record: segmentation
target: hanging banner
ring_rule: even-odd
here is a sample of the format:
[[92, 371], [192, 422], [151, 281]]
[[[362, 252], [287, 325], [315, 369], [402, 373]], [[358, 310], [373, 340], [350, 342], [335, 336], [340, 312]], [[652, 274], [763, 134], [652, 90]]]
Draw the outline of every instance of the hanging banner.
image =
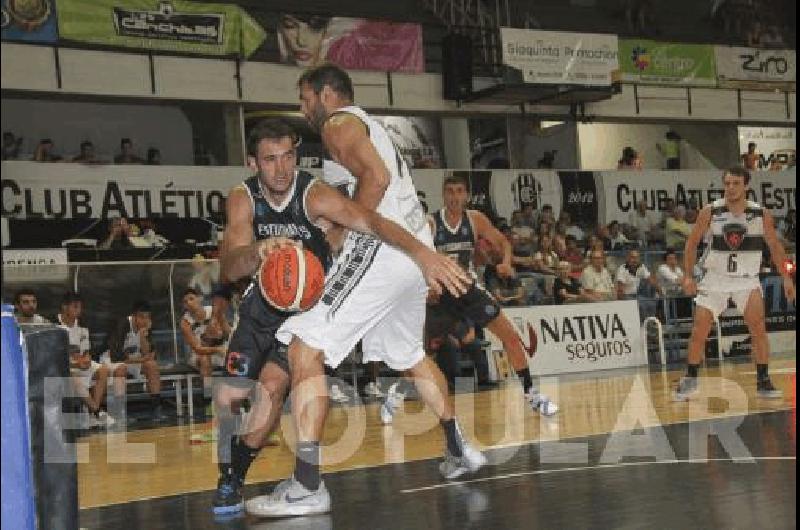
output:
[[31, 1], [5, 0], [2, 4], [2, 40], [8, 40], [47, 43], [55, 43], [58, 39], [55, 0], [39, 0]]
[[104, 45], [209, 55], [236, 55], [247, 58], [263, 43], [266, 35], [262, 27], [242, 9], [234, 5], [203, 3], [181, 0], [56, 0], [58, 8], [58, 30], [61, 39]]
[[566, 84], [596, 86], [609, 86], [612, 82], [612, 73], [619, 69], [617, 35], [575, 33], [508, 28], [501, 28], [502, 60], [503, 64], [520, 70], [525, 83], [541, 84]]
[[329, 62], [346, 69], [388, 71], [415, 73], [424, 73], [424, 62], [422, 28], [419, 24], [343, 17], [329, 17], [313, 15], [281, 14], [276, 29], [281, 62], [306, 68]]
[[[512, 322], [528, 354], [528, 362], [531, 372], [537, 375], [546, 375], [575, 372], [582, 372], [647, 365], [647, 358], [642, 342], [638, 303], [634, 300], [601, 303], [524, 307], [505, 307], [504, 312]], [[502, 342], [486, 329], [486, 335], [493, 350], [503, 350]]]
[[[722, 171], [641, 171], [636, 173], [634, 180], [630, 171], [600, 172], [604, 205], [602, 218], [597, 221], [607, 224], [614, 220], [626, 223], [637, 202], [644, 201], [649, 211], [664, 212], [668, 207], [668, 199], [674, 200], [677, 205], [689, 206], [692, 202], [700, 208], [724, 196], [724, 190], [722, 186]], [[796, 170], [753, 173], [747, 194], [748, 199], [755, 201], [771, 211], [775, 217], [785, 216], [787, 209], [796, 209]]]
[[710, 45], [682, 44], [660, 42], [641, 39], [619, 39], [620, 66], [623, 80], [640, 83], [689, 85], [694, 86], [713, 86], [717, 84], [715, 65], [714, 47]]
[[716, 69], [720, 85], [731, 87], [754, 87], [752, 82], [763, 83], [769, 83], [771, 87], [775, 83], [793, 86], [796, 82], [796, 52], [792, 50], [777, 50], [742, 47], [715, 46]]
[[374, 119], [382, 125], [410, 168], [415, 169], [433, 169], [442, 167], [441, 133], [439, 127], [439, 120], [425, 117], [401, 116], [373, 116]]
[[747, 153], [749, 143], [755, 143], [758, 157], [757, 167], [761, 170], [773, 170], [786, 169], [794, 166], [796, 162], [796, 140], [794, 128], [780, 127], [761, 127], [739, 126], [738, 131], [739, 142], [741, 155]]

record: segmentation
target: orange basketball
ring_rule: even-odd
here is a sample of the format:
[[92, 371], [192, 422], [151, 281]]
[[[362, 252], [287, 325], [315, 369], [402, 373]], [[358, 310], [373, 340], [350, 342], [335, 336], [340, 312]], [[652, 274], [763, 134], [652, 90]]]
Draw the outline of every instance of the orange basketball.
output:
[[312, 307], [321, 296], [324, 286], [324, 271], [320, 260], [310, 251], [297, 246], [279, 248], [268, 254], [262, 263], [258, 277], [258, 282], [262, 295], [269, 304], [281, 311], [304, 311]]

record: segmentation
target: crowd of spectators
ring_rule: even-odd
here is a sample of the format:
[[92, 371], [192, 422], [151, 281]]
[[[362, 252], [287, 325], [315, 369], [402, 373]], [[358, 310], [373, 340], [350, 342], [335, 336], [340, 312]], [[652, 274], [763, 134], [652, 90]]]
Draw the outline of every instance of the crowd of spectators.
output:
[[[2, 160], [29, 160], [39, 162], [69, 162], [87, 164], [108, 164], [112, 162], [97, 155], [93, 142], [86, 140], [80, 141], [78, 155], [68, 157], [57, 154], [54, 142], [51, 138], [41, 138], [36, 146], [32, 155], [27, 156], [22, 152], [23, 138], [17, 136], [12, 132], [6, 130], [3, 134]], [[134, 148], [133, 141], [129, 138], [121, 138], [120, 143], [120, 150], [113, 158], [113, 164], [156, 165], [161, 165], [161, 154], [159, 148], [149, 147], [146, 153], [146, 158], [139, 157]]]
[[733, 42], [737, 42], [751, 47], [770, 48], [785, 48], [784, 25], [788, 22], [782, 18], [780, 7], [775, 2], [764, 0], [712, 0], [710, 14], [711, 18], [724, 32], [726, 37]]

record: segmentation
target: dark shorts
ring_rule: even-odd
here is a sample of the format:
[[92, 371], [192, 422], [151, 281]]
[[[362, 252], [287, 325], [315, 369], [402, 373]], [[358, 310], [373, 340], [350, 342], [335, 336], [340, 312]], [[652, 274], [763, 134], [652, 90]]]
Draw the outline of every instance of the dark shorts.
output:
[[287, 352], [288, 347], [275, 339], [275, 332], [290, 314], [279, 313], [266, 304], [259, 293], [251, 289], [245, 296], [239, 309], [240, 318], [229, 344], [224, 366], [226, 375], [233, 377], [240, 377], [258, 380], [262, 368], [268, 363], [273, 363], [289, 374], [289, 367]]
[[435, 307], [441, 311], [446, 312], [460, 320], [467, 320], [479, 327], [486, 327], [487, 324], [499, 316], [501, 309], [500, 305], [489, 292], [476, 282], [473, 282], [467, 292], [458, 298], [453, 297], [449, 292], [445, 291], [441, 297], [439, 302]]

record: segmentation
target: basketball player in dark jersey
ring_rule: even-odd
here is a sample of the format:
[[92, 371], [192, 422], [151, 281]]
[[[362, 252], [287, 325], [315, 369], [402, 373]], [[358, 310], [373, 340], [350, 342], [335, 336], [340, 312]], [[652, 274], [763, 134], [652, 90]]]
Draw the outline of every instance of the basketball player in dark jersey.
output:
[[466, 209], [468, 198], [467, 182], [461, 176], [450, 176], [443, 182], [443, 198], [445, 207], [429, 217], [437, 251], [448, 255], [473, 276], [473, 283], [463, 296], [456, 298], [444, 292], [436, 309], [450, 313], [457, 318], [469, 320], [477, 326], [486, 328], [500, 339], [511, 363], [522, 382], [524, 394], [532, 409], [546, 416], [554, 415], [558, 410], [557, 405], [534, 388], [523, 343], [497, 302], [478, 282], [474, 275], [475, 246], [478, 238], [485, 238], [495, 249], [502, 250], [503, 260], [495, 267], [500, 277], [511, 277], [515, 274], [511, 262], [511, 245], [482, 212]]
[[[421, 243], [403, 228], [374, 212], [368, 211], [347, 198], [334, 188], [301, 171], [296, 170], [297, 135], [289, 125], [279, 120], [267, 120], [255, 126], [248, 138], [248, 166], [258, 173], [231, 190], [227, 203], [227, 224], [221, 256], [221, 278], [230, 282], [254, 275], [268, 252], [286, 245], [301, 244], [315, 254], [327, 269], [331, 261], [325, 230], [334, 223], [378, 237], [407, 253], [421, 269], [429, 286], [438, 293], [443, 287], [455, 294], [462, 292], [466, 277], [459, 268]], [[293, 313], [277, 311], [264, 300], [257, 285], [252, 280], [243, 296], [239, 309], [239, 321], [230, 342], [225, 364], [227, 377], [216, 393], [219, 434], [218, 453], [220, 469], [218, 488], [213, 501], [214, 512], [220, 514], [239, 512], [243, 507], [241, 488], [250, 465], [276, 425], [290, 380], [285, 346], [275, 341], [274, 332]], [[233, 436], [237, 424], [231, 408], [249, 395], [254, 403], [245, 435]]]

